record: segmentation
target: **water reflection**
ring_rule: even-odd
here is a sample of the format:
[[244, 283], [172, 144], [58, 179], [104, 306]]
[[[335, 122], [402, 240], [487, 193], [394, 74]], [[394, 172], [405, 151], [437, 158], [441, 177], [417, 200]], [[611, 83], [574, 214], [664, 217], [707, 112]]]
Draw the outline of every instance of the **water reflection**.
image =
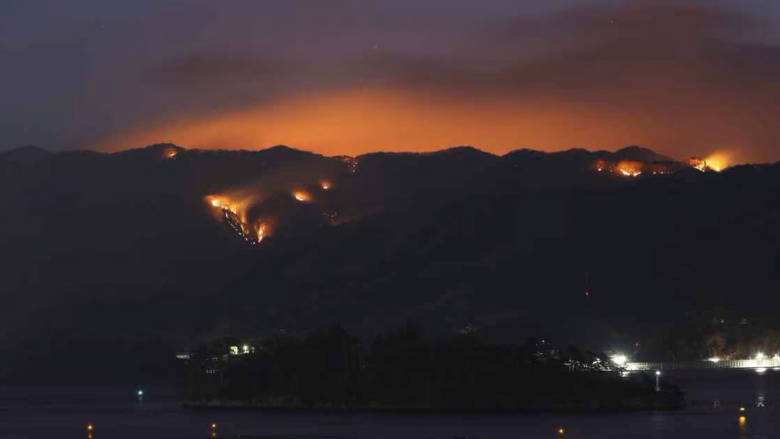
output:
[[739, 416], [738, 420], [739, 432], [739, 437], [742, 438], [747, 438], [747, 425], [746, 416], [742, 415], [744, 416]]
[[[414, 416], [361, 413], [339, 415], [319, 412], [261, 412], [227, 411], [223, 412], [182, 410], [179, 395], [164, 389], [146, 392], [143, 410], [139, 409], [137, 398], [125, 387], [117, 389], [83, 389], [0, 388], [0, 438], [49, 439], [60, 437], [89, 438], [86, 421], [100, 427], [94, 438], [111, 439], [205, 438], [212, 437], [349, 437], [362, 439], [479, 437], [484, 439], [557, 438], [562, 427], [565, 439], [677, 439], [688, 438], [731, 439], [740, 438], [767, 439], [776, 437], [780, 388], [780, 373], [770, 372], [760, 377], [752, 370], [682, 374], [674, 371], [663, 372], [667, 379], [680, 385], [688, 401], [700, 401], [679, 411], [570, 414], [561, 413], [469, 416]], [[715, 399], [721, 402], [713, 409]]]

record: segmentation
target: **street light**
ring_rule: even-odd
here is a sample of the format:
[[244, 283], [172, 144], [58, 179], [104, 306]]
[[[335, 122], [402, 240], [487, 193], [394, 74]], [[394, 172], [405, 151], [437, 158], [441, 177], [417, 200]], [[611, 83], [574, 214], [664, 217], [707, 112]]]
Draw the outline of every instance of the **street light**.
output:
[[656, 392], [660, 392], [660, 378], [661, 372], [662, 371], [658, 370], [655, 372], [656, 382], [656, 386], [655, 388]]

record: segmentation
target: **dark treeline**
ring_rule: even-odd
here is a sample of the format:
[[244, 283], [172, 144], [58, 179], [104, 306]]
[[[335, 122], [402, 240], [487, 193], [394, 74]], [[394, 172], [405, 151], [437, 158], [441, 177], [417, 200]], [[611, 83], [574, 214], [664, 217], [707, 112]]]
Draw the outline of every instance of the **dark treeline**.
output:
[[530, 341], [511, 346], [495, 345], [470, 334], [435, 343], [428, 342], [415, 326], [407, 326], [377, 338], [368, 346], [337, 326], [318, 330], [304, 339], [282, 337], [266, 340], [247, 354], [231, 355], [227, 344], [201, 348], [192, 358], [187, 373], [187, 397], [190, 404], [201, 406], [232, 404], [268, 407], [327, 407], [402, 410], [476, 410], [670, 408], [677, 406], [681, 398], [676, 388], [666, 386], [661, 393], [654, 390], [654, 381], [647, 377], [631, 380], [620, 377], [620, 372], [604, 356], [580, 352], [572, 348], [562, 352], [546, 349], [544, 345]]

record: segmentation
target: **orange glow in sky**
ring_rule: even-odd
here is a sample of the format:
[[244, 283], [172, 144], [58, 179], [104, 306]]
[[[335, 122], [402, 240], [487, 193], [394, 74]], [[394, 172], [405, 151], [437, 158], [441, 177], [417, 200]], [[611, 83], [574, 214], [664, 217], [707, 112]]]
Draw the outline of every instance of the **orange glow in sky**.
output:
[[[470, 145], [495, 154], [503, 154], [521, 147], [553, 152], [578, 147], [594, 150], [604, 149], [615, 150], [630, 144], [640, 144], [670, 155], [683, 160], [692, 155], [706, 156], [712, 144], [741, 136], [743, 132], [731, 133], [729, 126], [713, 129], [711, 125], [712, 114], [701, 112], [681, 120], [672, 111], [649, 118], [645, 108], [627, 108], [617, 105], [601, 105], [542, 95], [521, 96], [484, 92], [468, 99], [443, 92], [426, 93], [416, 87], [381, 87], [335, 90], [286, 97], [280, 100], [204, 115], [195, 115], [150, 122], [146, 126], [123, 130], [93, 145], [98, 150], [115, 151], [161, 142], [171, 142], [187, 148], [214, 149], [263, 149], [279, 144], [327, 155], [357, 155], [379, 151], [400, 151], [423, 152], [439, 150], [454, 146]], [[677, 150], [682, 144], [687, 150]]]
[[142, 128], [129, 129], [101, 141], [96, 145], [99, 150], [120, 150], [160, 142], [172, 142], [188, 148], [219, 149], [263, 149], [278, 143], [327, 155], [356, 155], [377, 151], [434, 151], [453, 146], [471, 145], [490, 152], [501, 154], [522, 147], [544, 150], [557, 150], [581, 147], [592, 149], [616, 149], [631, 143], [652, 145], [654, 129], [642, 118], [634, 117], [619, 108], [591, 108], [541, 97], [522, 99], [492, 95], [479, 99], [469, 100], [438, 95], [424, 95], [401, 89], [378, 88], [338, 91], [293, 97], [281, 101], [262, 104], [204, 116], [193, 116], [152, 123]]

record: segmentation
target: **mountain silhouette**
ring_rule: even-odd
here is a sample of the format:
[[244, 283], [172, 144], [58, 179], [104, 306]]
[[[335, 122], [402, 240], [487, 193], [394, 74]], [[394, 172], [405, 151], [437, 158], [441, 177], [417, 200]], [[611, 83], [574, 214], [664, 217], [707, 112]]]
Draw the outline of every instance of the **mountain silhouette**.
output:
[[[776, 253], [780, 223], [780, 168], [776, 165], [745, 165], [717, 172], [701, 172], [642, 147], [628, 147], [615, 152], [576, 150], [550, 153], [521, 149], [499, 157], [467, 146], [429, 153], [375, 153], [354, 157], [329, 157], [281, 146], [259, 151], [200, 151], [163, 144], [116, 153], [74, 152], [50, 153], [31, 147], [0, 154], [0, 196], [6, 205], [0, 221], [0, 292], [4, 305], [0, 310], [0, 349], [16, 354], [0, 366], [2, 377], [114, 376], [124, 366], [127, 373], [207, 338], [222, 335], [270, 335], [281, 329], [301, 333], [336, 322], [365, 337], [415, 320], [433, 337], [455, 334], [467, 324], [500, 341], [542, 335], [596, 349], [643, 343], [651, 354], [662, 355], [666, 346], [654, 345], [671, 325], [701, 325], [713, 316], [766, 321], [779, 303], [773, 293], [780, 284]], [[645, 169], [670, 169], [670, 174], [621, 175], [616, 166], [623, 161], [641, 162]], [[589, 278], [590, 297], [584, 295], [586, 272]], [[594, 163], [609, 163], [601, 172]]]

